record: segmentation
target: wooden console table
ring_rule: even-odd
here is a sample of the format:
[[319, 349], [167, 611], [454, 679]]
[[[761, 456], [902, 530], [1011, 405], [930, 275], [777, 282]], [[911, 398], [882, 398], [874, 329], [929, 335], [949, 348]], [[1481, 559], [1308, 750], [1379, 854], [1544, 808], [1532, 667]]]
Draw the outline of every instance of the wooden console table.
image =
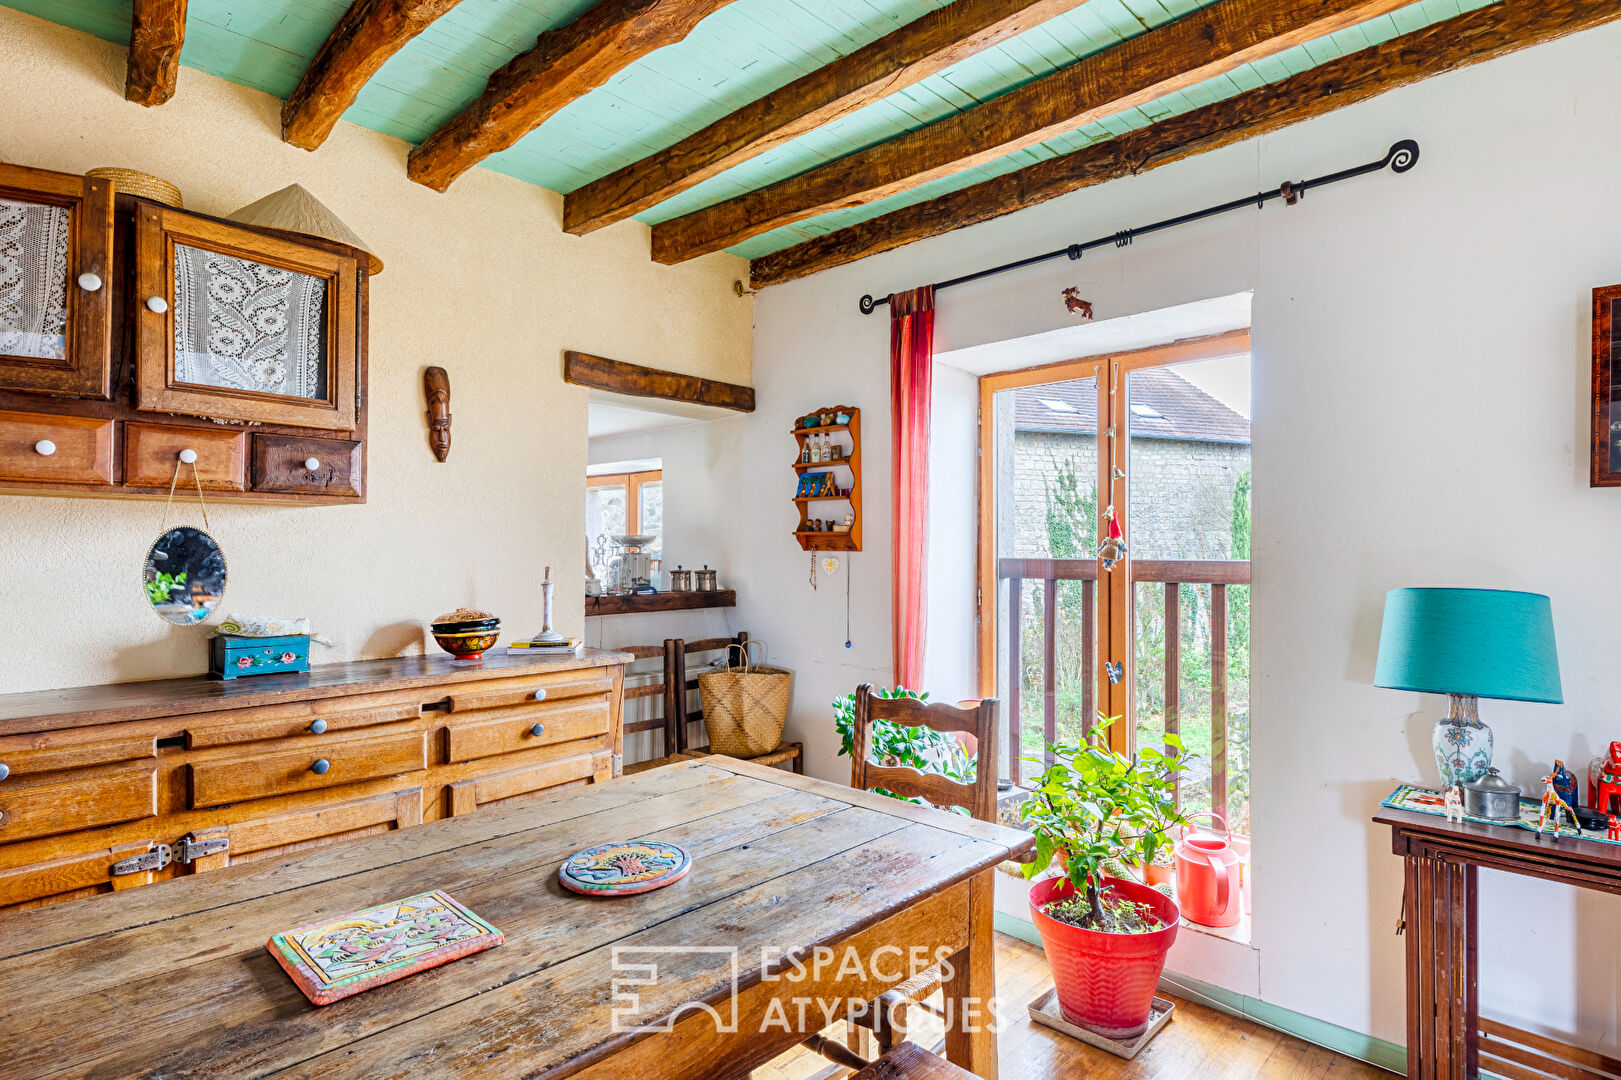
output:
[[1520, 828], [1449, 822], [1443, 817], [1383, 808], [1372, 820], [1392, 828], [1394, 852], [1405, 859], [1404, 911], [1406, 958], [1407, 1074], [1410, 1080], [1475, 1080], [1481, 1069], [1511, 1080], [1608, 1080], [1605, 1074], [1621, 1075], [1621, 1061], [1478, 1016], [1478, 935], [1477, 870], [1482, 867], [1621, 895], [1621, 846], [1567, 837], [1555, 841]]

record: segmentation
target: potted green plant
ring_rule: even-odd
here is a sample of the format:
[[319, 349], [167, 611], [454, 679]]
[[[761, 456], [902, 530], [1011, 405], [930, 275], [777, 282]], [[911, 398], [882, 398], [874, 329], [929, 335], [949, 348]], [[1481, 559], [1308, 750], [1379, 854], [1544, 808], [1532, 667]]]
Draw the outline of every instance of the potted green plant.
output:
[[[907, 766], [920, 772], [940, 774], [955, 782], [973, 784], [977, 771], [976, 761], [966, 753], [961, 743], [950, 736], [922, 726], [910, 727], [877, 718], [873, 721], [870, 742], [872, 760], [887, 766]], [[835, 727], [841, 739], [840, 756], [847, 757], [853, 755], [855, 707], [854, 693], [833, 701]], [[897, 687], [893, 690], [879, 689], [874, 696], [888, 699], [909, 698], [926, 702], [929, 694]], [[879, 788], [876, 793], [915, 803], [922, 800], [907, 797]], [[948, 807], [953, 812], [968, 813], [960, 807]]]
[[1138, 881], [1108, 873], [1109, 869], [1150, 867], [1171, 843], [1167, 830], [1185, 821], [1175, 807], [1175, 781], [1184, 764], [1180, 739], [1168, 734], [1169, 753], [1147, 746], [1131, 758], [1108, 747], [1107, 730], [1114, 720], [1100, 720], [1086, 745], [1053, 744], [1053, 759], [1020, 811], [1036, 840], [1036, 858], [1023, 869], [1029, 879], [1058, 861], [1064, 874], [1035, 882], [1029, 892], [1032, 914], [1053, 972], [1061, 1011], [1067, 1020], [1111, 1039], [1131, 1039], [1146, 1029], [1154, 993], [1181, 916], [1171, 897]]

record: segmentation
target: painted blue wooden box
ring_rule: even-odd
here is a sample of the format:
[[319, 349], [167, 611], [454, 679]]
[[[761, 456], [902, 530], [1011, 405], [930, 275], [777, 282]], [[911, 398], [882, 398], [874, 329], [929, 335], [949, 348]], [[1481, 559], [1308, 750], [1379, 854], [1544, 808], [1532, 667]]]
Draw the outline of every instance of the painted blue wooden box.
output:
[[240, 676], [290, 672], [308, 672], [310, 668], [308, 656], [310, 638], [306, 636], [252, 637], [218, 634], [211, 639], [209, 676], [229, 680]]

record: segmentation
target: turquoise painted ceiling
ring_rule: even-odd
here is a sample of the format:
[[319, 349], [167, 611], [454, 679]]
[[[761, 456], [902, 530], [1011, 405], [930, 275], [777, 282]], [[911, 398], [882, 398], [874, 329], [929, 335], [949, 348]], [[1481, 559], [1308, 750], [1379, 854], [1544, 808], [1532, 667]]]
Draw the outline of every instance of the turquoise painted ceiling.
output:
[[[685, 39], [626, 67], [601, 88], [569, 105], [511, 148], [484, 161], [484, 167], [563, 193], [663, 148], [766, 93], [853, 51], [946, 2], [942, 0], [738, 0], [707, 18]], [[1208, 0], [1091, 0], [1063, 15], [781, 147], [739, 165], [640, 215], [648, 224], [662, 221], [758, 188], [959, 112], [1205, 5]], [[491, 71], [532, 47], [539, 32], [577, 18], [594, 0], [463, 0], [385, 64], [344, 116], [346, 120], [417, 144], [479, 96]], [[1410, 6], [982, 166], [866, 206], [830, 213], [755, 237], [729, 250], [746, 257], [758, 256], [1231, 96], [1489, 3], [1495, 0], [1419, 0]], [[349, 5], [349, 0], [191, 0], [182, 64], [285, 99], [313, 57]], [[129, 42], [131, 0], [1, 0], [5, 5], [121, 43]]]

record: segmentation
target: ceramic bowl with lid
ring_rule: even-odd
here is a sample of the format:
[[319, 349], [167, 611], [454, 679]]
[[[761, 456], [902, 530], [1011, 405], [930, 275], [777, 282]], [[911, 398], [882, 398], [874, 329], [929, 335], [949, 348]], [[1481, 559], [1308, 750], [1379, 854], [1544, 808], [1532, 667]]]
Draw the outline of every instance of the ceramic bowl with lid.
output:
[[436, 634], [452, 634], [494, 630], [498, 628], [500, 623], [499, 618], [488, 612], [464, 607], [437, 617], [430, 624], [430, 630]]

